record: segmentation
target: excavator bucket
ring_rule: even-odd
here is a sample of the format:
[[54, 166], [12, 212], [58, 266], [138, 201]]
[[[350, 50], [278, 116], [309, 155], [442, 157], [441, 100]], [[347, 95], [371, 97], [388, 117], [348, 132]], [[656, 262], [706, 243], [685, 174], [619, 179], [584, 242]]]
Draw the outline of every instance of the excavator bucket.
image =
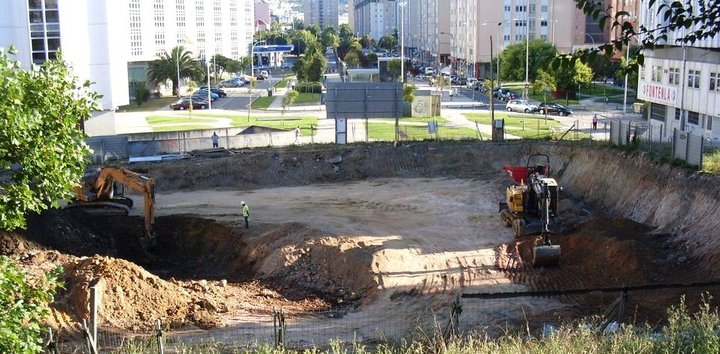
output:
[[561, 250], [560, 245], [540, 244], [542, 245], [535, 246], [533, 251], [533, 267], [553, 267], [558, 266], [560, 262]]

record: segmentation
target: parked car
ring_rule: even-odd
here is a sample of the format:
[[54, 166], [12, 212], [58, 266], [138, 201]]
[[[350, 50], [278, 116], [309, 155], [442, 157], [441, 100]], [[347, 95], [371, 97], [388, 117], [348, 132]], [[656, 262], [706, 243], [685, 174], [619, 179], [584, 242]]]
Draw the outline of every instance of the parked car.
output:
[[521, 98], [521, 96], [519, 93], [511, 91], [506, 91], [503, 96], [502, 99], [503, 100], [506, 102], [508, 102], [512, 100], [517, 100]]
[[463, 77], [459, 77], [458, 79], [457, 77], [457, 85], [466, 86], [467, 84], [467, 78]]
[[[193, 94], [194, 97], [199, 97], [207, 99], [208, 95], [208, 91], [207, 90], [203, 90], [197, 89]], [[212, 101], [214, 101], [218, 99], [220, 95], [210, 92], [210, 97]]]
[[[228, 96], [227, 95], [227, 93], [223, 90], [217, 87], [211, 86], [211, 92], [212, 92], [218, 95], [220, 98]], [[208, 90], [207, 89], [207, 86], [203, 86], [198, 89], [204, 91]]]
[[493, 89], [493, 97], [499, 100], [503, 101], [505, 97], [505, 95], [510, 91], [508, 90], [503, 88], [499, 88], [497, 87]]
[[245, 85], [246, 84], [244, 80], [240, 78], [232, 78], [223, 81], [218, 84], [219, 88], [230, 87], [241, 87]]
[[556, 103], [541, 103], [538, 107], [539, 112], [550, 114], [555, 114], [559, 115], [568, 116], [572, 114], [572, 110], [566, 106]]
[[538, 111], [538, 107], [529, 103], [527, 100], [522, 100], [514, 99], [509, 101], [506, 105], [507, 111], [511, 112], [515, 111], [516, 112], [521, 112], [530, 113]]
[[192, 97], [183, 97], [168, 106], [173, 110], [185, 110], [189, 109], [192, 104], [192, 109], [205, 109], [208, 105], [207, 100], [203, 100], [198, 98]]

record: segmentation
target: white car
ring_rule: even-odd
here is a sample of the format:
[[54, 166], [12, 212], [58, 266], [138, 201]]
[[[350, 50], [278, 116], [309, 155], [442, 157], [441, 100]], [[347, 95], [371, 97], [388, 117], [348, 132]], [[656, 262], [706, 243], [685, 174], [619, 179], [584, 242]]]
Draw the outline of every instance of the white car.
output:
[[527, 100], [510, 100], [506, 105], [507, 111], [512, 112], [520, 112], [529, 113], [537, 111], [538, 107], [535, 105], [530, 104]]

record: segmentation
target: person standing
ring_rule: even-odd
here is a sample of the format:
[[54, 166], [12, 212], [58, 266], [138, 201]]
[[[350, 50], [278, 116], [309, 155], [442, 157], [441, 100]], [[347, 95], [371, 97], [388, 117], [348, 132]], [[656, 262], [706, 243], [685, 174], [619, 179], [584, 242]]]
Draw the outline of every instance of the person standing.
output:
[[301, 131], [299, 127], [300, 126], [297, 126], [294, 131], [295, 136], [295, 140], [294, 140], [293, 144], [297, 144], [299, 142], [299, 138], [301, 135]]
[[242, 215], [244, 219], [245, 227], [247, 229], [249, 229], [249, 208], [247, 204], [243, 201], [241, 201], [242, 211]]
[[211, 138], [212, 138], [212, 144], [213, 148], [218, 148], [219, 144], [219, 136], [214, 132]]
[[594, 114], [592, 120], [592, 129], [595, 130], [597, 129], [597, 123], [598, 121], [597, 114]]

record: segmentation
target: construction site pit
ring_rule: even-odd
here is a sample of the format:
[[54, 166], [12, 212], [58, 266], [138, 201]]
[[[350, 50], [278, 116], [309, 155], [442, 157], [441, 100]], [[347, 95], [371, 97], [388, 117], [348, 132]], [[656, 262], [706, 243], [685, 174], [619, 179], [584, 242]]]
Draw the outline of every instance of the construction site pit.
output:
[[[688, 307], [698, 304], [705, 293], [717, 297], [720, 242], [705, 237], [719, 227], [717, 178], [661, 165], [643, 157], [612, 149], [559, 144], [491, 143], [425, 143], [394, 146], [383, 144], [242, 150], [228, 156], [122, 166], [156, 179], [156, 239], [151, 249], [140, 248], [137, 238], [143, 234], [142, 196], [131, 195], [136, 205], [130, 216], [89, 214], [77, 209], [54, 210], [29, 217], [27, 230], [1, 234], [0, 252], [13, 257], [32, 278], [61, 265], [64, 288], [55, 297], [50, 325], [60, 331], [73, 334], [90, 312], [89, 301], [93, 287], [100, 293], [99, 327], [122, 334], [150, 333], [160, 318], [166, 329], [187, 337], [222, 339], [272, 340], [272, 313], [281, 308], [289, 322], [288, 341], [317, 344], [330, 339], [375, 341], [406, 336], [419, 328], [431, 329], [448, 321], [452, 302], [462, 298], [461, 329], [500, 333], [506, 328], [528, 327], [534, 329], [604, 314], [623, 292], [607, 290], [627, 288], [623, 322], [662, 324], [666, 310], [685, 296]], [[501, 223], [497, 207], [510, 180], [502, 170], [502, 165], [523, 165], [528, 154], [539, 151], [551, 156], [551, 175], [562, 186], [557, 225], [550, 240], [562, 248], [560, 267], [533, 268], [531, 249], [542, 241], [538, 235], [513, 239], [512, 231]], [[245, 229], [240, 207], [241, 200], [250, 205], [250, 229]]]

